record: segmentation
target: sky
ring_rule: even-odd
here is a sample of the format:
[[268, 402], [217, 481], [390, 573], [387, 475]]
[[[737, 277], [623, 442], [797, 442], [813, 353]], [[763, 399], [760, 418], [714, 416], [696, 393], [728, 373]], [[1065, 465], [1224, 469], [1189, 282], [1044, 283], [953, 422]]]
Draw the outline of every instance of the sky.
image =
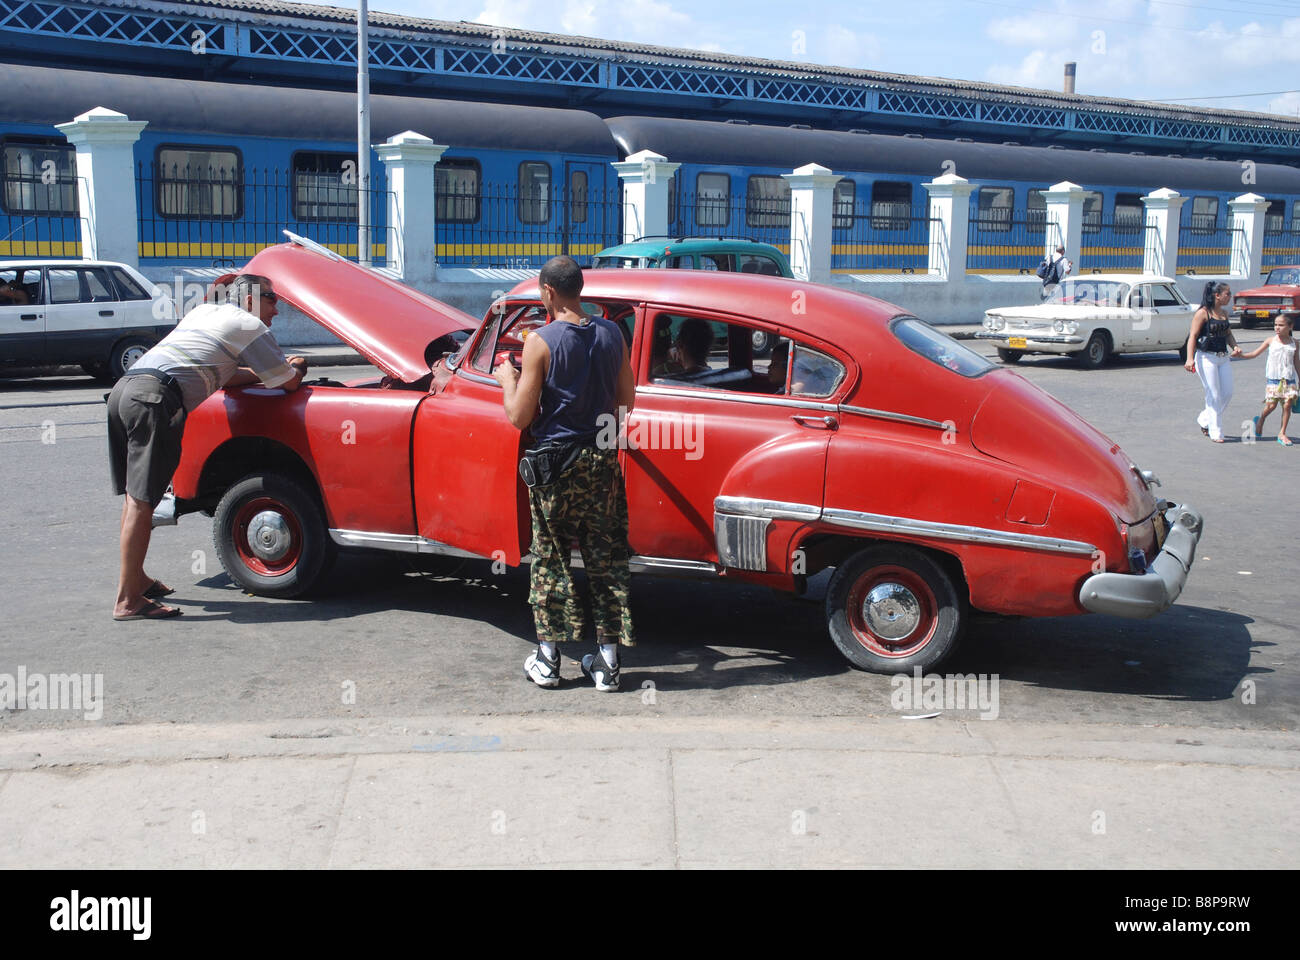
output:
[[369, 0], [371, 10], [627, 41], [718, 51], [740, 55], [1060, 90], [1065, 61], [1078, 62], [1077, 92], [1144, 100], [1171, 101], [1300, 117], [1300, 0], [861, 0], [850, 4], [764, 0]]

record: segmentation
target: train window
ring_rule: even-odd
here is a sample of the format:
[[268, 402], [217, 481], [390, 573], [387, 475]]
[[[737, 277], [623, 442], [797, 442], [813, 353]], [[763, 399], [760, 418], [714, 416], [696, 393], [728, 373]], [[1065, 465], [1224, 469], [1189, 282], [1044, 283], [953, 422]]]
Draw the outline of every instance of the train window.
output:
[[1292, 210], [1292, 216], [1290, 232], [1300, 234], [1300, 200], [1293, 201]]
[[582, 170], [573, 170], [570, 175], [569, 192], [569, 210], [570, 222], [576, 224], [585, 223], [587, 219], [587, 209], [589, 180], [588, 173]]
[[1214, 230], [1217, 224], [1219, 200], [1215, 197], [1198, 196], [1192, 198], [1191, 210], [1189, 224], [1193, 233], [1208, 233]]
[[1103, 197], [1101, 193], [1096, 191], [1084, 191], [1082, 207], [1082, 233], [1091, 234], [1099, 233], [1102, 225], [1103, 203]]
[[848, 230], [853, 227], [856, 201], [856, 183], [848, 179], [842, 179], [834, 186], [833, 201], [833, 230]]
[[1118, 233], [1136, 233], [1141, 229], [1144, 222], [1145, 210], [1140, 194], [1132, 193], [1117, 193], [1114, 200], [1113, 221], [1114, 230]]
[[304, 221], [337, 221], [356, 222], [358, 215], [357, 155], [343, 153], [297, 152], [292, 157], [293, 181], [293, 211], [296, 219]]
[[551, 188], [551, 172], [549, 164], [539, 161], [526, 161], [519, 164], [517, 208], [519, 220], [524, 223], [534, 224], [547, 223], [550, 218]]
[[1014, 204], [1014, 190], [1010, 187], [980, 187], [977, 192], [977, 217], [983, 230], [988, 231], [1005, 232], [1010, 230]]
[[695, 222], [697, 226], [711, 226], [724, 227], [729, 224], [730, 214], [730, 176], [724, 173], [698, 173], [696, 180], [696, 201]]
[[6, 213], [52, 216], [72, 216], [78, 213], [77, 185], [75, 167], [75, 149], [66, 143], [42, 138], [7, 138], [2, 145], [4, 186], [2, 196], [4, 209]]
[[893, 230], [906, 229], [909, 223], [912, 207], [912, 187], [911, 183], [881, 181], [872, 184], [871, 222], [873, 230]]
[[1045, 190], [1038, 188], [1032, 188], [1027, 191], [1026, 223], [1030, 225], [1042, 226], [1046, 224], [1047, 216], [1046, 207]]
[[1270, 200], [1265, 215], [1265, 234], [1276, 234], [1284, 231], [1286, 201], [1279, 199]]
[[780, 176], [752, 175], [747, 180], [746, 213], [746, 224], [750, 227], [765, 227], [788, 228], [790, 224], [790, 184]]
[[443, 157], [435, 167], [435, 216], [438, 223], [477, 223], [480, 217], [480, 195], [481, 167], [477, 160], [470, 158], [453, 158]]
[[242, 193], [243, 179], [242, 158], [235, 148], [166, 146], [158, 148], [155, 157], [155, 206], [160, 217], [175, 219], [238, 219], [242, 214]]

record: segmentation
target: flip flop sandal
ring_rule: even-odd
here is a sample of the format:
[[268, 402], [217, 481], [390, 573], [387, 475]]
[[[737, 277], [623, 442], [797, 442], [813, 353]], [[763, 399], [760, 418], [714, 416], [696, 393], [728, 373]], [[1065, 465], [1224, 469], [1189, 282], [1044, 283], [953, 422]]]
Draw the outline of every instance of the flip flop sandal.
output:
[[1204, 436], [1209, 436], [1208, 428], [1201, 426], [1200, 427], [1198, 423], [1199, 428]]
[[1256, 438], [1262, 437], [1262, 427], [1259, 421], [1259, 417], [1256, 416], [1251, 419], [1254, 425], [1254, 433]]
[[1289, 446], [1294, 445], [1292, 441], [1288, 438], [1284, 436], [1279, 435], [1276, 442], [1281, 445], [1285, 446]]
[[114, 615], [113, 620], [118, 621], [149, 620], [169, 619], [182, 616], [182, 612], [179, 608], [168, 607], [152, 599], [146, 599], [144, 605], [136, 613], [125, 615]]
[[155, 579], [142, 595], [147, 599], [152, 600], [159, 600], [175, 593], [175, 589], [166, 587], [159, 580]]

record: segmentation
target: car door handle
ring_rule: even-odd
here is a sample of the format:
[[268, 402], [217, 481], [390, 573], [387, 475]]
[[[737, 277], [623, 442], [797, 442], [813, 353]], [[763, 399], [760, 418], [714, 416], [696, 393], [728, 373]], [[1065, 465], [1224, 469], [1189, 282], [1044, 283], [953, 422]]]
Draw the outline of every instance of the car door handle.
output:
[[20, 319], [24, 321], [34, 321], [40, 319], [40, 314], [21, 314]]
[[838, 422], [834, 417], [828, 416], [823, 416], [793, 415], [792, 419], [801, 425], [818, 429], [836, 430], [838, 426]]
[[114, 310], [99, 310], [99, 316], [104, 317], [110, 317], [114, 315]]

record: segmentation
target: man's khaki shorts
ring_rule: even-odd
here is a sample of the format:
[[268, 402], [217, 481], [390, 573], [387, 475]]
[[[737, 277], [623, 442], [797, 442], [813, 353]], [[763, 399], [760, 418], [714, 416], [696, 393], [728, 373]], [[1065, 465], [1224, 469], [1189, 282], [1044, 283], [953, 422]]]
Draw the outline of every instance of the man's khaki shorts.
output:
[[156, 379], [146, 374], [118, 379], [107, 400], [107, 420], [112, 478], [115, 493], [128, 495], [155, 507], [162, 499], [179, 462], [186, 413], [180, 398]]

